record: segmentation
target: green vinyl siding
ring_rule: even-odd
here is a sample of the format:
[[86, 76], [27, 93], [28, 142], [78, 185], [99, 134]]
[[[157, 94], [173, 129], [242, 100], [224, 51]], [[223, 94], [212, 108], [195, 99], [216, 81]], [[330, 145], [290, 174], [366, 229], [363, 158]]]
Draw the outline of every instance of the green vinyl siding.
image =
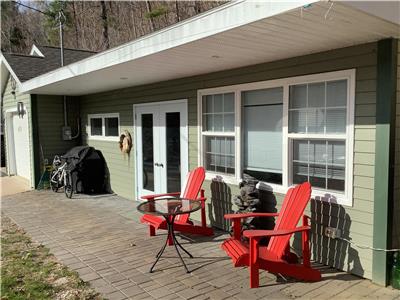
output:
[[396, 118], [395, 141], [395, 163], [394, 178], [394, 207], [393, 212], [392, 235], [392, 248], [400, 248], [400, 40], [398, 40], [397, 55], [397, 77], [396, 100]]
[[10, 76], [8, 80], [2, 96], [3, 98], [3, 115], [5, 119], [5, 132], [4, 130], [5, 138], [5, 142], [6, 148], [5, 146], [6, 156], [6, 166], [8, 165], [7, 158], [8, 158], [7, 139], [7, 127], [8, 127], [6, 115], [6, 110], [12, 110], [17, 108], [17, 102], [23, 102], [25, 109], [27, 113], [24, 117], [28, 117], [29, 139], [30, 163], [31, 164], [30, 169], [30, 181], [31, 187], [34, 187], [34, 179], [35, 181], [34, 174], [33, 158], [32, 137], [32, 123], [31, 102], [31, 98], [29, 94], [20, 94], [17, 86], [16, 91], [15, 97], [12, 93]]
[[[356, 68], [355, 133], [354, 140], [354, 186], [352, 207], [317, 201], [313, 201], [308, 211], [314, 220], [313, 231], [313, 256], [319, 261], [367, 278], [372, 278], [372, 250], [358, 248], [343, 241], [333, 241], [322, 236], [324, 226], [336, 226], [342, 229], [345, 237], [358, 244], [372, 246], [373, 209], [374, 179], [375, 127], [376, 80], [377, 46], [375, 42], [367, 44], [340, 49], [230, 70], [142, 86], [95, 94], [81, 97], [81, 116], [85, 131], [88, 114], [103, 113], [120, 113], [121, 130], [128, 130], [134, 139], [133, 114], [133, 104], [181, 99], [188, 99], [189, 137], [189, 168], [193, 169], [198, 163], [197, 90], [206, 88], [260, 81], [347, 69]], [[135, 199], [134, 155], [136, 149], [132, 150], [130, 160], [120, 153], [117, 142], [105, 142], [90, 140], [85, 135], [82, 141], [101, 150], [106, 159], [110, 173], [112, 190], [128, 199]], [[223, 219], [223, 214], [233, 210], [232, 196], [238, 193], [238, 186], [206, 181], [204, 185], [208, 199], [207, 215], [211, 224], [225, 229], [227, 225]], [[276, 195], [278, 211], [284, 196]], [[199, 215], [194, 214], [193, 218], [199, 219]]]
[[[69, 141], [64, 141], [62, 138], [62, 128], [64, 125], [63, 98], [62, 96], [42, 95], [37, 95], [37, 114], [39, 145], [38, 143], [41, 163], [41, 167], [45, 159], [50, 165], [55, 155], [61, 155], [80, 143], [80, 138]], [[68, 116], [68, 125], [72, 127], [73, 134], [77, 134], [77, 121], [79, 114], [79, 110], [78, 108], [79, 104], [78, 99], [72, 98], [67, 100]]]

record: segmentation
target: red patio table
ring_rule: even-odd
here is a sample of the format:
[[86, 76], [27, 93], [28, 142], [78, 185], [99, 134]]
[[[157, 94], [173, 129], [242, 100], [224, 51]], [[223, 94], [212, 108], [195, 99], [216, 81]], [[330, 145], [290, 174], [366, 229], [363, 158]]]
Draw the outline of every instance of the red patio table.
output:
[[190, 273], [179, 251], [178, 246], [186, 253], [188, 254], [190, 258], [194, 258], [177, 240], [174, 231], [174, 225], [175, 217], [178, 215], [190, 213], [199, 210], [201, 207], [201, 201], [195, 200], [191, 200], [183, 198], [170, 198], [160, 198], [145, 202], [140, 204], [137, 208], [138, 211], [144, 214], [148, 214], [160, 216], [164, 217], [167, 223], [167, 228], [168, 232], [166, 241], [156, 256], [156, 260], [151, 267], [149, 271], [151, 274], [153, 271], [153, 269], [161, 257], [168, 243], [168, 237], [170, 236], [173, 243], [180, 259], [187, 272]]

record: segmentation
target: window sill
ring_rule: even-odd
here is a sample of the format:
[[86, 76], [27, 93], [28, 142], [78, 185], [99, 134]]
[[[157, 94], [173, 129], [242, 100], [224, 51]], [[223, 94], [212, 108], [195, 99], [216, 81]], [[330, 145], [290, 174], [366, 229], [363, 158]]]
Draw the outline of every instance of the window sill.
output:
[[112, 137], [96, 136], [88, 136], [88, 140], [95, 141], [104, 141], [115, 142], [119, 142], [119, 137]]
[[[319, 190], [313, 187], [311, 197], [312, 199], [344, 206], [351, 207], [353, 206], [353, 202], [351, 198], [347, 198], [345, 194], [329, 192], [330, 191]], [[230, 176], [225, 174], [221, 174], [210, 172], [206, 172], [206, 180], [212, 181], [214, 179], [218, 176], [221, 180], [221, 182], [232, 185], [238, 186], [242, 179], [238, 179], [233, 176]], [[290, 187], [285, 187], [281, 185], [274, 184], [263, 182], [257, 184], [257, 188], [270, 191], [274, 193], [285, 195]]]

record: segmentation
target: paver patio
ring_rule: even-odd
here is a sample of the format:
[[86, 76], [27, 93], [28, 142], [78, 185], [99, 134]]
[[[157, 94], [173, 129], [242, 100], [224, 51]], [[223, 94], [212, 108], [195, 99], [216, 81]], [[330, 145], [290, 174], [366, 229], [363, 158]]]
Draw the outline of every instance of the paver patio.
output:
[[193, 273], [187, 274], [181, 265], [174, 249], [170, 247], [166, 251], [166, 258], [162, 258], [152, 274], [148, 273], [155, 256], [165, 239], [165, 233], [149, 239], [146, 227], [138, 222], [140, 215], [136, 210], [137, 203], [117, 196], [108, 196], [94, 197], [74, 195], [73, 199], [67, 199], [63, 193], [55, 194], [49, 191], [32, 191], [2, 198], [2, 211], [15, 222], [26, 230], [33, 239], [49, 247], [52, 253], [63, 263], [80, 274], [82, 279], [91, 283], [94, 288], [109, 299], [256, 299], [269, 298], [274, 299], [303, 298], [308, 299], [312, 298], [325, 299], [334, 297], [338, 299], [349, 298], [400, 299], [400, 291], [389, 288], [384, 288], [373, 284], [367, 280], [326, 267], [319, 266], [323, 273], [323, 280], [316, 283], [277, 280], [274, 275], [262, 272], [260, 278], [261, 287], [257, 289], [248, 289], [248, 270], [244, 268], [233, 268], [232, 263], [220, 248], [221, 242], [227, 237], [227, 233], [219, 232], [212, 238], [192, 236], [181, 236], [180, 241], [193, 255], [194, 259], [184, 258]]

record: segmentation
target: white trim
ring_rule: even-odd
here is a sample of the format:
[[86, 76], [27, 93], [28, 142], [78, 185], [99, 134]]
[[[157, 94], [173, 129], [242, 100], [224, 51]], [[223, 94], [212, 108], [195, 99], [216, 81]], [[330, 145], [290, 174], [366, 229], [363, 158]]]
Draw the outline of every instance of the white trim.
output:
[[[184, 183], [187, 175], [189, 171], [189, 134], [188, 103], [188, 99], [178, 99], [176, 100], [167, 101], [151, 102], [141, 103], [137, 104], [133, 104], [133, 119], [134, 135], [134, 139], [133, 143], [135, 151], [134, 159], [135, 169], [135, 193], [137, 200], [141, 199], [137, 196], [140, 194], [139, 183], [141, 183], [141, 180], [139, 180], [139, 165], [138, 152], [139, 146], [137, 141], [140, 136], [140, 132], [138, 130], [138, 124], [137, 113], [141, 108], [152, 107], [154, 112], [155, 107], [170, 106], [175, 105], [182, 105], [184, 114], [181, 115], [181, 120], [183, 120], [185, 124], [183, 125], [181, 121], [181, 128], [182, 136], [181, 141], [183, 140], [186, 142], [181, 142], [181, 183], [185, 184]], [[163, 156], [161, 159], [167, 160]], [[168, 111], [168, 109], [164, 109], [163, 111]]]
[[[119, 141], [120, 129], [120, 118], [119, 113], [104, 113], [102, 114], [88, 114], [87, 119], [88, 117], [88, 120], [86, 128], [86, 132], [89, 140], [110, 141]], [[105, 136], [105, 118], [118, 118], [118, 136]], [[102, 135], [91, 135], [91, 132], [90, 119], [101, 118], [102, 120]]]
[[275, 16], [318, 1], [316, 0], [304, 0], [282, 1], [271, 0], [265, 1], [243, 0], [237, 0], [226, 4], [166, 28], [111, 49], [102, 52], [82, 60], [57, 69], [24, 82], [22, 89], [23, 92], [28, 92], [58, 82], [91, 73], [96, 71], [143, 58], [196, 41], [264, 19]]
[[29, 54], [29, 55], [34, 56], [45, 57], [44, 55], [39, 49], [36, 45], [33, 45]]
[[[235, 176], [210, 172], [206, 172], [206, 179], [210, 180], [214, 178], [218, 175], [227, 183], [232, 184], [238, 184], [241, 179], [242, 172], [241, 149], [241, 92], [245, 91], [278, 87], [283, 87], [283, 149], [282, 172], [282, 185], [278, 185], [269, 183], [264, 183], [275, 192], [282, 193], [286, 193], [291, 184], [290, 180], [292, 172], [291, 162], [292, 158], [291, 143], [292, 139], [314, 139], [335, 140], [344, 140], [346, 143], [346, 156], [345, 193], [335, 192], [313, 188], [312, 196], [325, 201], [336, 202], [348, 206], [352, 206], [353, 202], [353, 172], [354, 130], [355, 84], [356, 69], [348, 69], [339, 71], [329, 72], [264, 81], [197, 90], [198, 122], [198, 138], [199, 146], [198, 157], [199, 165], [204, 166], [203, 156], [204, 156], [203, 136], [234, 136], [236, 145], [235, 152]], [[345, 134], [301, 134], [288, 132], [288, 120], [289, 86], [297, 84], [318, 82], [336, 80], [345, 79], [348, 81], [347, 90], [347, 122]], [[235, 134], [206, 132], [202, 132], [202, 97], [206, 95], [235, 92]]]
[[15, 73], [9, 64], [6, 59], [3, 55], [4, 54], [0, 53], [0, 62], [3, 62], [4, 64], [7, 68], [10, 73], [17, 83], [17, 88], [20, 92], [22, 88], [22, 84], [18, 77], [17, 77]]
[[[17, 107], [13, 107], [4, 111], [4, 123], [6, 139], [4, 142], [6, 142], [7, 152], [6, 150], [7, 170], [7, 175], [9, 176], [14, 175], [18, 175], [17, 172], [15, 152], [15, 147], [13, 127], [13, 115], [17, 113], [18, 111]], [[29, 178], [26, 179], [29, 181], [29, 187], [34, 188], [33, 167], [33, 153], [29, 147], [30, 156], [29, 161]], [[29, 113], [24, 104], [25, 109], [24, 110], [24, 118], [27, 118], [28, 128], [28, 142], [30, 147], [32, 147], [31, 136], [30, 131], [31, 133], [31, 125], [29, 122]], [[12, 153], [15, 155], [10, 155]]]

